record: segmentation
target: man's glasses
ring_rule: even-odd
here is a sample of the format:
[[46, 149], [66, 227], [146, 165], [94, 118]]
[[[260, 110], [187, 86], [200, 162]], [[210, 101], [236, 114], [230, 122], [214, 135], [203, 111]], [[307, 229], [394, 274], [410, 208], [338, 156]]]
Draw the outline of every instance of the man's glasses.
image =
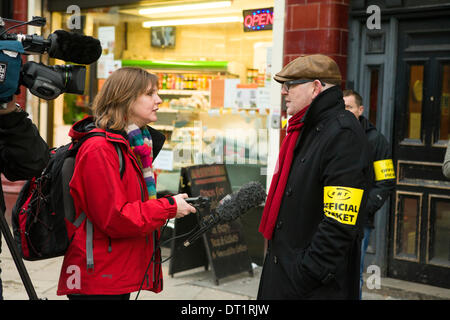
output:
[[[284, 91], [289, 91], [290, 87], [291, 87], [295, 85], [302, 84], [315, 81], [314, 79], [296, 79], [298, 80], [293, 80], [287, 81], [282, 84], [282, 89], [286, 90]], [[319, 80], [322, 86], [326, 86], [324, 85], [326, 84]]]

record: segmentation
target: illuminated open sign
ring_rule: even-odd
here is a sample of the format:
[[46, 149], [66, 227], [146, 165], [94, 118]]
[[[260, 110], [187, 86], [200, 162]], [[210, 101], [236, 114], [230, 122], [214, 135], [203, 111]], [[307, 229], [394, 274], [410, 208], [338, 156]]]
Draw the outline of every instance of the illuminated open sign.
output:
[[273, 7], [269, 8], [258, 9], [244, 10], [243, 15], [244, 20], [243, 22], [244, 32], [248, 32], [268, 30], [272, 30], [273, 22]]

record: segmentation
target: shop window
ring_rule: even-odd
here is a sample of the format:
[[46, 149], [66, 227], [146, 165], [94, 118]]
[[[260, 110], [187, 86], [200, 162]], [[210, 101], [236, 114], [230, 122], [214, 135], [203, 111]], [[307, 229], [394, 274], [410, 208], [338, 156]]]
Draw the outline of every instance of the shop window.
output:
[[421, 140], [422, 120], [422, 111], [423, 89], [424, 69], [424, 65], [411, 65], [410, 70], [409, 89], [407, 107], [408, 105], [407, 114], [407, 125], [406, 138], [417, 140]]
[[370, 71], [370, 99], [369, 104], [370, 102], [369, 109], [369, 121], [373, 124], [377, 125], [377, 111], [378, 101], [379, 91], [378, 93], [379, 85], [378, 87], [379, 81], [379, 77], [380, 69], [378, 68], [372, 68]]
[[445, 199], [441, 198], [436, 198], [432, 196], [430, 212], [429, 244], [428, 262], [432, 264], [444, 265], [450, 268], [450, 198]]
[[82, 119], [86, 116], [92, 114], [92, 110], [88, 107], [89, 103], [89, 97], [90, 96], [86, 95], [64, 94], [63, 116], [64, 124], [70, 125]]
[[442, 64], [442, 87], [440, 97], [440, 127], [439, 138], [443, 140], [448, 140], [450, 137], [450, 117], [449, 113], [450, 105], [450, 63]]
[[[246, 164], [264, 172], [268, 156], [268, 141], [267, 118], [270, 111], [271, 54], [273, 43], [272, 29], [245, 33], [241, 22], [242, 12], [236, 12], [236, 8], [260, 7], [261, 2], [254, 0], [234, 0], [232, 8], [219, 10], [225, 14], [235, 15], [240, 19], [222, 23], [196, 24], [178, 24], [161, 28], [156, 26], [148, 27], [154, 14], [142, 13], [140, 4], [125, 6], [114, 6], [83, 9], [81, 13], [81, 27], [79, 32], [99, 39], [102, 45], [102, 54], [99, 60], [88, 67], [84, 95], [65, 94], [54, 102], [54, 109], [58, 118], [55, 124], [55, 141], [63, 141], [71, 125], [92, 112], [90, 107], [95, 96], [111, 73], [121, 67], [141, 67], [159, 77], [159, 95], [163, 101], [159, 107], [157, 122], [150, 124], [166, 136], [163, 154], [168, 161], [155, 165], [158, 175], [158, 190], [178, 191], [177, 179], [173, 178], [181, 168], [192, 165], [223, 163], [240, 166]], [[158, 20], [179, 20], [199, 17], [213, 18], [217, 15], [210, 10], [158, 13]], [[66, 22], [72, 14], [62, 12], [52, 12], [52, 29], [67, 29]], [[264, 1], [268, 7], [273, 6], [273, 0]], [[149, 3], [146, 9], [160, 8]], [[168, 41], [163, 44], [160, 40], [165, 37]]]
[[398, 194], [397, 203], [398, 204], [397, 208], [395, 226], [395, 252], [394, 254], [396, 258], [409, 260], [418, 261], [419, 236], [420, 234], [419, 226], [421, 207], [421, 202], [422, 198], [420, 194], [410, 193], [412, 194]]

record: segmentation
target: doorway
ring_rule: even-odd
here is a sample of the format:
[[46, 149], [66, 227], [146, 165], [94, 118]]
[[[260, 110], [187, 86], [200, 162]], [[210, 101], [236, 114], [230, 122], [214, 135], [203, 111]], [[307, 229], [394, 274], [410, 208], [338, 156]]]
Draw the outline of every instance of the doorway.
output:
[[450, 100], [450, 27], [449, 18], [435, 18], [430, 19], [398, 21], [398, 48], [395, 93], [394, 132], [393, 154], [397, 172], [397, 186], [395, 196], [391, 198], [393, 210], [390, 218], [388, 276], [443, 287], [450, 288], [450, 181], [442, 175], [442, 164], [449, 136], [450, 118], [449, 114]]

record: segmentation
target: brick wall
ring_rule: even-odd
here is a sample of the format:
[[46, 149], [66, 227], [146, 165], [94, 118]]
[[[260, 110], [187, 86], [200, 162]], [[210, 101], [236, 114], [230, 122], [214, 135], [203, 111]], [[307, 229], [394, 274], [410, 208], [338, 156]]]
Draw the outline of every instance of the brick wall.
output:
[[[345, 88], [347, 61], [348, 33], [348, 24], [349, 0], [286, 0], [285, 25], [283, 63], [285, 65], [299, 56], [303, 54], [324, 54], [334, 59], [337, 63], [340, 69], [343, 80], [341, 87]], [[286, 134], [286, 127], [280, 131], [280, 146]], [[287, 117], [286, 112], [282, 110], [282, 116]]]
[[311, 54], [320, 53], [331, 57], [338, 63], [344, 80], [346, 79], [347, 50], [348, 38], [348, 22], [349, 0], [286, 0], [285, 36], [284, 41], [284, 57], [283, 66], [302, 54]]

